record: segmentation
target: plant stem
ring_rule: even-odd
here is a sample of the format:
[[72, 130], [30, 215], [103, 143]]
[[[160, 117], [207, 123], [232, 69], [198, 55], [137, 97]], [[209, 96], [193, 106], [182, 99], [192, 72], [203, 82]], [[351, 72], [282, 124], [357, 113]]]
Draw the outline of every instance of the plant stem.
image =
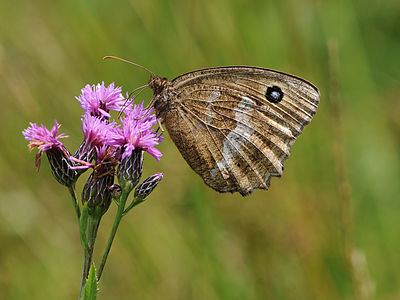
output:
[[93, 251], [98, 229], [102, 215], [100, 207], [96, 207], [94, 212], [90, 214], [88, 218], [87, 241], [87, 247], [84, 246], [84, 260], [81, 285], [79, 298], [81, 296], [82, 290], [85, 285], [89, 272], [92, 262]]
[[97, 278], [99, 281], [103, 270], [114, 239], [117, 230], [124, 213], [124, 210], [127, 199], [130, 192], [130, 190], [123, 190], [119, 203], [118, 210], [116, 214], [113, 226], [108, 240], [106, 248], [104, 252], [100, 266], [97, 273]]
[[130, 205], [125, 209], [122, 216], [124, 216], [134, 207], [144, 202], [144, 200], [137, 201], [135, 198]]
[[82, 208], [82, 212], [79, 221], [79, 226], [81, 242], [83, 247], [84, 253], [84, 257], [82, 275], [79, 296], [78, 300], [82, 299], [81, 298], [82, 291], [86, 281], [86, 275], [85, 277], [86, 272], [88, 255], [89, 248], [88, 245], [86, 231], [87, 231], [88, 215], [88, 209], [87, 204], [84, 204]]
[[73, 202], [73, 203], [76, 213], [79, 222], [80, 216], [80, 210], [78, 202], [75, 191], [75, 184], [72, 184], [72, 185], [68, 187], [68, 189], [71, 195]]
[[84, 259], [82, 273], [81, 284], [80, 289], [79, 296], [78, 300], [82, 299], [81, 298], [82, 291], [84, 286], [86, 282], [86, 272], [87, 266], [88, 254], [85, 247], [84, 252]]
[[100, 211], [100, 207], [96, 208], [96, 212], [91, 217], [89, 214], [88, 225], [88, 263], [86, 267], [86, 271], [85, 275], [87, 279], [87, 277], [89, 273], [90, 267], [91, 266], [94, 247], [95, 242], [99, 225], [102, 215]]

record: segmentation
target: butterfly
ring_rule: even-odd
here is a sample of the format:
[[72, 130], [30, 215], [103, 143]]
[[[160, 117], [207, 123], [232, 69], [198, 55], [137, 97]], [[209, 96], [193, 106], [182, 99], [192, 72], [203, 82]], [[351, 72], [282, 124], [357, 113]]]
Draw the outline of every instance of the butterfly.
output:
[[157, 118], [165, 125], [171, 138], [190, 167], [199, 174], [207, 185], [219, 192], [239, 192], [242, 196], [247, 195], [255, 189], [269, 189], [271, 176], [281, 177], [283, 169], [283, 161], [289, 156], [290, 148], [305, 126], [310, 122], [318, 107], [321, 96], [316, 86], [301, 78], [281, 72], [257, 67], [239, 66], [230, 66], [204, 69], [186, 73], [170, 81], [155, 75], [150, 76], [149, 85], [153, 92], [152, 104], [155, 110]]
[[207, 185], [219, 192], [238, 192], [244, 196], [249, 194], [255, 189], [269, 189], [271, 176], [281, 177], [283, 170], [283, 161], [290, 155], [290, 148], [305, 126], [311, 122], [320, 102], [320, 93], [316, 86], [300, 77], [265, 68], [244, 66], [233, 66], [210, 68], [189, 72], [177, 77], [171, 81], [160, 77], [141, 65], [113, 56], [105, 57], [116, 59], [141, 67], [151, 73], [148, 85], [153, 91], [153, 97], [150, 104], [154, 107], [159, 124], [164, 123], [170, 136], [185, 160], [194, 171], [199, 174]]

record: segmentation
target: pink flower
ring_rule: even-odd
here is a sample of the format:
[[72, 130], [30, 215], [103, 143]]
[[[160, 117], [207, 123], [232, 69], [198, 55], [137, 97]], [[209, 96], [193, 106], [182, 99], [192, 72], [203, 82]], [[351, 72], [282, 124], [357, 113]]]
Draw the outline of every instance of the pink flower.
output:
[[92, 166], [91, 162], [96, 152], [99, 154], [100, 149], [105, 149], [113, 143], [117, 128], [118, 125], [114, 122], [109, 123], [107, 120], [101, 119], [88, 113], [87, 113], [81, 117], [82, 123], [82, 129], [84, 137], [84, 140], [79, 148], [74, 155], [73, 160], [82, 165], [74, 167], [77, 169], [84, 169], [88, 168]]
[[82, 129], [87, 149], [90, 148], [99, 147], [105, 145], [110, 145], [112, 142], [118, 125], [114, 122], [109, 123], [106, 121], [98, 118], [89, 114], [82, 115]]
[[116, 111], [120, 111], [126, 99], [122, 96], [121, 87], [114, 87], [114, 83], [112, 83], [106, 88], [103, 82], [96, 85], [86, 85], [81, 91], [80, 96], [75, 98], [81, 103], [81, 107], [84, 109], [85, 113], [89, 113], [92, 115], [99, 116], [110, 117], [109, 111], [112, 110]]
[[69, 137], [63, 134], [56, 135], [60, 126], [55, 119], [55, 124], [51, 130], [48, 130], [42, 123], [40, 127], [35, 123], [30, 122], [30, 127], [29, 127], [21, 132], [25, 137], [25, 139], [30, 141], [28, 146], [31, 150], [36, 147], [38, 148], [40, 153], [47, 151], [54, 148], [57, 148], [63, 151], [65, 149], [62, 143], [59, 139]]
[[157, 161], [162, 157], [162, 153], [154, 147], [164, 139], [160, 135], [153, 130], [152, 126], [156, 124], [156, 116], [151, 114], [153, 112], [153, 108], [147, 110], [143, 108], [143, 103], [141, 103], [125, 109], [126, 116], [122, 120], [122, 131], [120, 128], [116, 128], [113, 145], [122, 147], [122, 159], [131, 155], [133, 150], [137, 148], [140, 148], [147, 152], [154, 157], [155, 157]]
[[39, 149], [35, 159], [35, 166], [39, 169], [43, 153], [46, 152], [51, 168], [53, 174], [57, 181], [63, 185], [70, 186], [76, 181], [78, 175], [73, 168], [74, 163], [70, 158], [70, 154], [59, 139], [67, 137], [66, 135], [62, 134], [57, 135], [59, 126], [57, 120], [55, 120], [55, 124], [51, 130], [48, 130], [42, 123], [40, 127], [35, 123], [30, 123], [31, 126], [21, 132], [25, 137], [25, 139], [30, 141], [28, 146], [31, 150], [36, 147]]

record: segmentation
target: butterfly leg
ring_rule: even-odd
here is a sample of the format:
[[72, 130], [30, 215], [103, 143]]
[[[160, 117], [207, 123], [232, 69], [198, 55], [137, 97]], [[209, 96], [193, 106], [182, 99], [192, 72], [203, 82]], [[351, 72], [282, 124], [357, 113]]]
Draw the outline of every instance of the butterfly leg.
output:
[[[165, 130], [164, 129], [162, 125], [162, 120], [159, 118], [157, 118], [157, 123], [159, 127], [160, 131], [161, 129], [161, 134], [164, 133]], [[158, 129], [157, 130], [158, 132]]]

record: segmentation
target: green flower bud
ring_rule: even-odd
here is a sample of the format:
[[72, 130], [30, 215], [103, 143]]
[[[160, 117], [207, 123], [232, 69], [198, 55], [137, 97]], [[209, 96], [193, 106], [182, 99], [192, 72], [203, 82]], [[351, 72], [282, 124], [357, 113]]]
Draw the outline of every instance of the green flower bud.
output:
[[71, 186], [77, 180], [78, 176], [78, 172], [72, 168], [74, 164], [67, 155], [70, 153], [66, 153], [57, 148], [54, 148], [47, 151], [46, 152], [50, 165], [52, 173], [55, 179], [61, 184], [67, 186]]
[[83, 204], [87, 202], [88, 210], [90, 215], [93, 213], [95, 208], [100, 207], [101, 209], [101, 214], [104, 214], [108, 209], [111, 203], [111, 192], [110, 188], [113, 184], [114, 178], [113, 169], [111, 169], [109, 173], [103, 173], [99, 176], [98, 172], [96, 170], [90, 175], [88, 180], [85, 185], [82, 192], [82, 200]]
[[137, 185], [140, 180], [142, 174], [143, 168], [143, 150], [139, 148], [135, 148], [137, 149], [133, 150], [131, 155], [124, 158], [118, 168], [117, 173], [118, 180], [120, 184], [123, 189], [128, 183], [131, 189]]
[[144, 201], [147, 196], [151, 193], [161, 180], [163, 178], [163, 174], [161, 173], [157, 173], [144, 180], [135, 190], [134, 196], [135, 198], [135, 202], [142, 201]]

